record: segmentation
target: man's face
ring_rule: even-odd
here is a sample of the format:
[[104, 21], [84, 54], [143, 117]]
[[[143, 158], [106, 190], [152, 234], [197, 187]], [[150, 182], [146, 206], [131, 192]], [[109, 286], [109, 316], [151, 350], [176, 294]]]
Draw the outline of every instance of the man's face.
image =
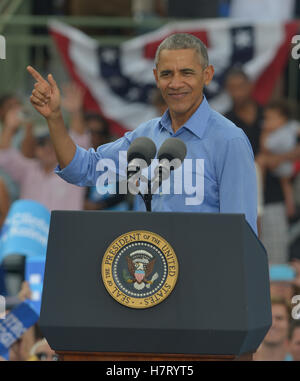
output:
[[289, 345], [289, 351], [292, 356], [294, 361], [300, 361], [300, 327], [296, 327], [298, 328], [294, 329], [292, 338], [291, 339]]
[[36, 157], [40, 162], [43, 167], [43, 168], [48, 169], [56, 166], [57, 160], [54, 148], [50, 140], [50, 139], [41, 144], [36, 146], [35, 153]]
[[287, 281], [272, 281], [270, 284], [270, 292], [272, 297], [276, 297], [283, 298], [287, 301], [289, 302], [291, 300], [294, 293], [294, 289], [292, 283]]
[[105, 133], [105, 127], [102, 123], [95, 119], [90, 119], [86, 124], [87, 129], [90, 133], [91, 135], [91, 145], [96, 149], [97, 147], [102, 145], [108, 143], [109, 140], [107, 135]]
[[241, 75], [230, 75], [226, 82], [226, 89], [228, 93], [232, 99], [234, 105], [239, 106], [243, 105], [246, 102], [251, 98], [252, 86], [250, 82], [245, 78]]
[[14, 97], [10, 97], [12, 98], [9, 98], [5, 101], [0, 110], [0, 120], [4, 121], [3, 120], [4, 118], [6, 113], [11, 109], [15, 108], [16, 109], [21, 110], [21, 105], [20, 101], [16, 98]]
[[265, 109], [264, 114], [263, 127], [269, 131], [274, 131], [280, 128], [286, 124], [287, 120], [278, 110], [274, 109]]
[[287, 338], [288, 333], [289, 321], [288, 314], [285, 307], [279, 304], [273, 304], [272, 307], [272, 325], [265, 338], [263, 342], [267, 345], [280, 345], [284, 344], [284, 343]]
[[170, 111], [171, 116], [179, 116], [187, 120], [196, 110], [202, 101], [204, 85], [208, 85], [213, 77], [214, 70], [212, 66], [203, 69], [199, 56], [194, 49], [181, 49], [177, 50], [162, 50], [160, 54], [158, 65], [154, 70], [154, 75], [156, 80], [157, 86], [161, 91], [163, 97]]

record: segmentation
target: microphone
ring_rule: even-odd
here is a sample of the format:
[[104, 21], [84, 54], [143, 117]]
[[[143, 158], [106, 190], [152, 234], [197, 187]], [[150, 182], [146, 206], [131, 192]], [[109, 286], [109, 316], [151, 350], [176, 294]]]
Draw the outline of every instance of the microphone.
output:
[[187, 149], [185, 143], [181, 140], [177, 138], [169, 138], [163, 143], [158, 152], [158, 158], [159, 162], [158, 166], [154, 169], [154, 177], [153, 182], [152, 195], [160, 187], [163, 181], [167, 179], [170, 175], [171, 171], [179, 168], [187, 153]]
[[139, 137], [134, 140], [131, 144], [127, 152], [127, 160], [128, 164], [127, 169], [127, 176], [128, 180], [135, 174], [141, 170], [147, 167], [151, 164], [151, 160], [155, 157], [156, 153], [156, 147], [154, 143], [150, 138], [144, 137]]

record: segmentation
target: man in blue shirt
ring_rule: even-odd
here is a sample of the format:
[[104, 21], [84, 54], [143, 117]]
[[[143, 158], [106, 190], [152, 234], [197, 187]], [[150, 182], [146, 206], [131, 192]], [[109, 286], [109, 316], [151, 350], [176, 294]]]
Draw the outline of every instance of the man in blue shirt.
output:
[[[257, 232], [257, 195], [256, 178], [252, 148], [244, 132], [223, 116], [210, 108], [203, 94], [203, 88], [212, 80], [214, 72], [213, 66], [209, 65], [206, 47], [199, 39], [189, 34], [175, 34], [163, 40], [156, 53], [154, 74], [157, 85], [169, 108], [161, 118], [154, 119], [143, 124], [117, 141], [87, 151], [73, 143], [67, 132], [61, 115], [59, 90], [52, 76], [48, 75], [48, 82], [44, 79], [31, 67], [27, 68], [37, 82], [30, 98], [33, 105], [47, 120], [52, 140], [55, 147], [59, 165], [55, 172], [68, 182], [79, 185], [95, 185], [99, 176], [96, 164], [102, 159], [111, 159], [118, 167], [120, 151], [127, 151], [132, 141], [138, 137], [147, 136], [154, 141], [158, 149], [167, 138], [176, 137], [184, 141], [187, 147], [187, 159], [194, 159], [192, 167], [184, 163], [184, 176], [191, 178], [194, 174], [196, 178], [196, 188], [189, 179], [182, 193], [174, 192], [174, 183], [169, 194], [153, 194], [152, 211], [176, 211], [218, 213], [244, 213], [253, 230]], [[138, 209], [145, 210], [141, 200]], [[182, 179], [184, 186], [186, 182]]]

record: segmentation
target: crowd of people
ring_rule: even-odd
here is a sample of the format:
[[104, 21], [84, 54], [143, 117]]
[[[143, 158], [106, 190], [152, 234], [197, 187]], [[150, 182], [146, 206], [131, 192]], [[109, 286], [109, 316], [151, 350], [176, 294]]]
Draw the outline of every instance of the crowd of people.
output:
[[[260, 238], [267, 250], [270, 266], [270, 288], [272, 308], [272, 326], [253, 358], [257, 361], [269, 361], [300, 360], [300, 321], [292, 317], [291, 313], [293, 296], [300, 294], [300, 275], [299, 271], [300, 259], [300, 248], [291, 251], [289, 235], [290, 230], [299, 220], [299, 206], [296, 202], [294, 184], [299, 178], [299, 161], [295, 154], [300, 134], [300, 124], [295, 118], [295, 111], [292, 105], [285, 98], [273, 99], [263, 107], [252, 98], [252, 84], [245, 72], [238, 68], [233, 68], [227, 75], [225, 84], [226, 89], [232, 100], [232, 108], [224, 115], [231, 120], [245, 132], [252, 146], [257, 170], [258, 200], [258, 230]], [[292, 159], [294, 154], [294, 160], [287, 160], [290, 154]]]
[[[247, 74], [239, 67], [234, 67], [227, 74], [224, 86], [231, 100], [231, 109], [224, 115], [244, 131], [252, 145], [257, 173], [258, 201], [258, 229], [259, 237], [266, 248], [270, 265], [270, 288], [272, 308], [272, 326], [253, 358], [257, 361], [273, 360], [278, 361], [289, 360], [300, 361], [300, 319], [293, 316], [293, 296], [300, 295], [300, 200], [297, 195], [300, 179], [300, 161], [299, 157], [300, 125], [295, 113], [295, 105], [289, 103], [284, 97], [274, 98], [266, 105], [262, 106], [255, 101], [252, 95], [253, 85]], [[49, 211], [57, 209], [70, 210], [131, 210], [134, 206], [134, 200], [130, 195], [108, 194], [100, 194], [95, 187], [78, 187], [67, 183], [54, 173], [57, 160], [47, 127], [36, 129], [34, 122], [27, 117], [21, 98], [13, 94], [1, 94], [0, 99], [0, 228], [2, 227], [12, 202], [18, 199], [32, 199], [44, 205]], [[84, 111], [84, 91], [74, 83], [70, 83], [62, 88], [63, 97], [62, 105], [68, 117], [70, 135], [76, 144], [84, 148], [95, 148], [118, 138], [111, 134], [109, 121], [100, 113]], [[145, 18], [153, 15], [175, 17], [179, 14], [183, 17], [189, 17], [189, 10], [193, 9], [193, 17], [198, 16], [194, 13], [196, 8], [203, 17], [214, 17], [224, 15], [238, 18], [251, 17], [251, 13], [247, 7], [249, 1], [202, 1], [203, 8], [197, 7], [194, 2], [186, 3], [174, 1], [158, 1], [146, 2], [137, 0], [132, 2], [130, 16]], [[10, 361], [58, 360], [55, 352], [51, 349], [36, 323], [23, 334], [10, 348], [9, 357]], [[12, 307], [29, 298], [31, 293], [28, 283], [23, 282], [17, 295], [9, 295], [5, 289], [5, 269], [0, 263], [0, 294], [15, 298]], [[159, 91], [153, 93], [151, 101], [157, 112], [157, 116], [161, 116], [166, 110], [166, 105]], [[277, 12], [278, 19], [289, 19], [299, 11], [295, 1], [286, 1], [285, 13]], [[257, 17], [262, 6], [269, 6], [276, 12], [277, 1], [253, 1], [253, 17]], [[72, 9], [73, 14], [83, 14], [84, 2], [76, 1]]]
[[[36, 132], [32, 121], [24, 118], [23, 106], [21, 101], [15, 94], [5, 94], [0, 99], [0, 121], [1, 125], [0, 140], [0, 227], [2, 227], [10, 207], [14, 200], [30, 199], [38, 202], [50, 210], [128, 210], [130, 206], [130, 201], [125, 195], [111, 194], [100, 195], [94, 187], [85, 188], [75, 186], [67, 183], [58, 177], [54, 172], [57, 162], [55, 153], [47, 127]], [[72, 83], [64, 87], [63, 107], [69, 115], [70, 127], [70, 134], [75, 142], [84, 148], [97, 147], [116, 138], [111, 135], [107, 120], [99, 114], [91, 112], [83, 112], [83, 93], [78, 86]], [[9, 360], [14, 361], [56, 360], [57, 358], [39, 329], [38, 322], [23, 334], [11, 347], [9, 353]], [[31, 293], [28, 282], [20, 283], [24, 275], [24, 265], [19, 267], [20, 276], [18, 281], [12, 289], [8, 287], [10, 274], [9, 265], [11, 256], [23, 263], [22, 257], [13, 255], [5, 258], [0, 265], [0, 295], [6, 295], [7, 313], [24, 300], [30, 299]], [[21, 288], [20, 292], [16, 295], [18, 284]]]
[[[243, 129], [252, 145], [257, 167], [259, 198], [259, 210], [258, 229], [260, 237], [268, 252], [270, 266], [273, 325], [255, 356], [255, 360], [277, 360], [292, 359], [300, 361], [300, 323], [291, 317], [291, 302], [293, 295], [300, 294], [300, 257], [290, 257], [288, 253], [288, 242], [289, 226], [299, 219], [299, 208], [293, 194], [293, 183], [297, 177], [299, 169], [299, 161], [278, 160], [279, 155], [294, 150], [297, 144], [300, 129], [297, 121], [293, 117], [292, 110], [286, 99], [273, 100], [265, 107], [258, 105], [251, 96], [252, 85], [247, 75], [240, 68], [234, 68], [227, 74], [226, 89], [232, 100], [232, 108], [225, 116]], [[9, 178], [19, 187], [19, 199], [32, 199], [38, 201], [49, 209], [90, 210], [116, 209], [129, 210], [131, 203], [124, 195], [100, 195], [94, 187], [82, 188], [68, 184], [55, 175], [56, 157], [48, 131], [44, 130], [34, 133], [34, 127], [31, 121], [22, 119], [22, 103], [16, 96], [8, 94], [0, 98], [0, 116], [1, 120], [0, 147], [1, 189], [0, 195], [1, 221], [3, 223], [14, 194], [10, 187], [11, 182], [5, 179]], [[83, 91], [76, 85], [72, 83], [63, 87], [63, 107], [69, 115], [69, 131], [75, 142], [85, 148], [95, 148], [116, 138], [111, 135], [108, 121], [98, 113], [85, 113], [83, 109]], [[56, 358], [35, 324], [11, 349], [11, 359], [19, 360]], [[159, 116], [167, 109], [163, 99], [158, 91], [153, 96], [152, 101], [156, 108]], [[20, 299], [30, 292], [25, 282], [22, 287]]]

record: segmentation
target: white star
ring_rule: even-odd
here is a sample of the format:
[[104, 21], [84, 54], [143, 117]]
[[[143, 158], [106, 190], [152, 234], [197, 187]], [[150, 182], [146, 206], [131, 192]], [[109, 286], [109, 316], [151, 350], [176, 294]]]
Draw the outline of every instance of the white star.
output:
[[117, 51], [115, 50], [110, 49], [105, 49], [101, 55], [101, 59], [105, 62], [109, 64], [111, 64], [115, 62], [117, 57]]
[[242, 49], [251, 46], [251, 35], [249, 31], [245, 30], [240, 30], [235, 36], [235, 44], [238, 48]]
[[118, 76], [114, 76], [110, 78], [109, 77], [109, 82], [111, 86], [116, 87], [122, 87], [124, 84], [124, 79], [122, 77]]
[[129, 99], [129, 100], [133, 101], [139, 98], [140, 92], [140, 90], [138, 88], [134, 87], [132, 88], [128, 91], [127, 96]]

